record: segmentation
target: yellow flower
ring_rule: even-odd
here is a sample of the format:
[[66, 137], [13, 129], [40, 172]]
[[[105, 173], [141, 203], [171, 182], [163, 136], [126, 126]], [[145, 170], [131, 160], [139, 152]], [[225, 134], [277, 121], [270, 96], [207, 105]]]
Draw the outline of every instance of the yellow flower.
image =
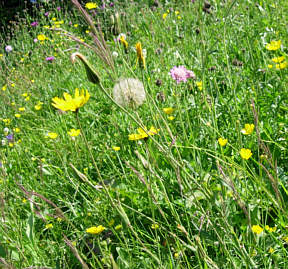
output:
[[218, 141], [219, 145], [223, 147], [227, 144], [228, 140], [229, 139], [225, 139], [221, 137], [221, 138], [218, 139]]
[[90, 10], [91, 9], [96, 9], [97, 8], [97, 4], [92, 2], [88, 2], [90, 3], [86, 3], [85, 7]]
[[196, 84], [199, 90], [202, 91], [203, 87], [203, 82], [201, 81], [197, 82], [196, 83]]
[[152, 224], [151, 227], [151, 229], [155, 229], [155, 230], [159, 228], [159, 226], [156, 222], [156, 224]]
[[83, 89], [82, 88], [81, 94], [79, 94], [79, 90], [80, 89], [76, 88], [74, 98], [72, 98], [72, 96], [70, 94], [66, 93], [63, 94], [64, 98], [65, 99], [57, 98], [59, 97], [55, 97], [51, 100], [55, 103], [52, 103], [53, 106], [63, 111], [71, 111], [75, 112], [76, 111], [85, 104], [87, 103], [90, 97], [90, 95], [88, 91], [86, 89], [86, 95], [85, 93]]
[[14, 145], [14, 143], [10, 142], [9, 145], [9, 147], [13, 147]]
[[28, 101], [30, 100], [30, 96], [28, 96], [23, 100]]
[[115, 225], [115, 229], [116, 231], [122, 229], [122, 225], [120, 224], [116, 226]]
[[20, 118], [21, 116], [21, 114], [17, 114], [19, 113], [15, 114], [16, 119], [17, 118]]
[[23, 107], [21, 107], [17, 110], [21, 111], [25, 111], [25, 108]]
[[76, 24], [72, 25], [76, 28], [78, 27], [78, 24]]
[[287, 244], [288, 242], [288, 236], [284, 236], [283, 239]]
[[276, 40], [272, 40], [270, 43], [266, 44], [265, 48], [268, 50], [272, 50], [273, 51], [278, 50], [281, 46], [281, 40], [275, 41]]
[[268, 251], [270, 254], [274, 253], [275, 251], [275, 249], [271, 247], [270, 247]]
[[70, 129], [72, 130], [68, 131], [68, 133], [71, 137], [75, 137], [79, 135], [80, 133], [80, 129], [75, 130], [77, 129]]
[[165, 20], [168, 14], [166, 13], [165, 12], [162, 16], [163, 19]]
[[262, 233], [264, 229], [258, 225], [253, 225], [252, 228], [252, 232], [257, 234], [258, 235]]
[[137, 131], [139, 133], [135, 134], [130, 134], [128, 138], [130, 138], [128, 139], [132, 141], [134, 140], [138, 140], [146, 138], [150, 135], [150, 136], [154, 135], [158, 133], [160, 129], [154, 129], [156, 128], [152, 126], [148, 132], [147, 130], [147, 134], [142, 128], [138, 128]]
[[2, 88], [3, 91], [6, 91], [7, 87], [7, 85], [4, 85]]
[[174, 116], [170, 116], [169, 115], [168, 120], [172, 121], [176, 118]]
[[241, 131], [241, 133], [245, 135], [249, 135], [253, 132], [255, 127], [254, 124], [245, 124], [244, 130], [243, 128]]
[[166, 108], [163, 108], [164, 113], [168, 115], [173, 113], [175, 110], [174, 108], [170, 107]]
[[4, 125], [9, 125], [11, 123], [11, 119], [2, 119], [2, 121], [6, 124]]
[[94, 226], [87, 229], [86, 230], [87, 233], [92, 234], [99, 234], [103, 231], [106, 230], [104, 229], [106, 228], [101, 225], [97, 226], [98, 227]]
[[116, 151], [119, 151], [120, 149], [121, 148], [117, 146], [113, 146], [112, 149]]
[[17, 127], [13, 129], [15, 133], [19, 133], [20, 132], [20, 128]]
[[37, 36], [37, 38], [39, 41], [43, 41], [47, 39], [47, 37], [43, 34], [41, 34]]
[[35, 110], [41, 110], [43, 103], [39, 101], [38, 102], [34, 107]]
[[23, 202], [25, 204], [27, 201], [24, 197], [22, 200], [22, 204]]
[[240, 150], [240, 154], [243, 159], [248, 160], [252, 155], [252, 153], [250, 149], [247, 149], [243, 148]]
[[175, 11], [175, 15], [179, 15], [181, 13], [179, 11]]
[[273, 68], [273, 65], [269, 64], [266, 66], [270, 69]]
[[288, 65], [288, 64], [286, 61], [278, 64], [276, 64], [276, 69], [283, 69], [287, 67]]
[[144, 68], [145, 69], [146, 67], [145, 58], [143, 54], [142, 45], [141, 47], [141, 42], [137, 42], [136, 45], [136, 50], [137, 56], [136, 65], [138, 62], [139, 61], [140, 66]]
[[47, 229], [49, 229], [53, 228], [53, 224], [51, 222], [50, 224], [46, 224], [45, 227]]
[[266, 230], [269, 232], [275, 232], [277, 228], [275, 225], [272, 229], [272, 227], [269, 227], [269, 225], [266, 225], [265, 227], [265, 231]]
[[126, 50], [128, 47], [128, 42], [126, 41], [124, 36], [122, 35], [120, 38], [120, 41], [124, 46]]
[[54, 24], [58, 26], [59, 25], [64, 24], [64, 21], [62, 20], [60, 21], [55, 21]]
[[275, 63], [280, 63], [284, 61], [285, 59], [285, 57], [283, 56], [279, 56], [281, 57], [276, 57], [272, 58], [272, 61]]
[[58, 136], [58, 134], [53, 132], [49, 132], [47, 135], [47, 138], [54, 139], [56, 139]]

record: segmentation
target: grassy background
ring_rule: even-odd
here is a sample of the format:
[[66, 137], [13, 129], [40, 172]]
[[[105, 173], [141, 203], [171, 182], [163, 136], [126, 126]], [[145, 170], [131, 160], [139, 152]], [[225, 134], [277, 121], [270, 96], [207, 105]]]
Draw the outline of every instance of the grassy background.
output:
[[[72, 6], [62, 5], [60, 11], [56, 9], [57, 4], [39, 4], [37, 13], [34, 18], [26, 13], [25, 20], [13, 24], [10, 30], [12, 38], [2, 35], [0, 92], [1, 118], [0, 184], [1, 188], [0, 264], [4, 267], [26, 268], [30, 266], [56, 268], [105, 268], [288, 268], [287, 251], [288, 236], [287, 205], [288, 186], [287, 151], [287, 69], [267, 68], [275, 56], [287, 56], [287, 1], [211, 1], [209, 12], [203, 10], [204, 1], [190, 1], [154, 3], [118, 2], [112, 7], [98, 8], [95, 16], [101, 23], [109, 49], [118, 53], [114, 60], [115, 73], [112, 80], [105, 71], [103, 62], [92, 52], [67, 37], [44, 27], [55, 25], [55, 21], [64, 21], [60, 26], [89, 44], [93, 43], [88, 33], [89, 29], [75, 9], [69, 12]], [[118, 77], [135, 77], [143, 82], [147, 95], [147, 101], [136, 110], [128, 109], [128, 113], [123, 112], [108, 99], [100, 88], [87, 80], [84, 68], [79, 63], [71, 64], [69, 57], [75, 50], [83, 53], [95, 67], [106, 90], [110, 93]], [[51, 104], [53, 96], [62, 96], [64, 92], [74, 93], [75, 87], [88, 89], [92, 99], [78, 112], [83, 134], [73, 140], [67, 133], [71, 128], [79, 128], [74, 113], [59, 113]], [[178, 84], [167, 74], [174, 65], [183, 65], [196, 73], [196, 80]], [[128, 135], [137, 131], [138, 125], [131, 115], [144, 126], [160, 128], [159, 133], [145, 141], [128, 141]], [[117, 37], [110, 17], [117, 12], [121, 15], [120, 32], [126, 33], [129, 46], [126, 54], [122, 45], [113, 40]], [[136, 58], [135, 45], [139, 40], [147, 51], [147, 70], [135, 66]], [[268, 51], [264, 46], [272, 40], [282, 40], [282, 47], [276, 51]], [[102, 225], [107, 229], [97, 235], [86, 234], [87, 227]], [[241, 148], [250, 148], [253, 154], [249, 160], [242, 160], [239, 154]], [[240, 132], [247, 123], [256, 125], [254, 132], [246, 136]], [[174, 120], [169, 120], [162, 108], [175, 107]], [[41, 43], [32, 41], [41, 33], [50, 38]], [[9, 128], [9, 134], [14, 133], [14, 139], [9, 145], [4, 128]], [[219, 137], [228, 138], [228, 144], [222, 148], [217, 141]], [[254, 224], [265, 229], [259, 234], [251, 232]], [[57, 139], [47, 138], [48, 131], [58, 133]], [[14, 51], [7, 53], [4, 49], [5, 45], [11, 45]], [[44, 61], [47, 56], [55, 56], [54, 62]], [[35, 19], [40, 24], [36, 27], [29, 26]], [[43, 104], [40, 110], [34, 109], [40, 100]], [[113, 150], [113, 146], [121, 146], [120, 152]], [[202, 80], [203, 90], [196, 86]], [[266, 225], [277, 228], [270, 232]], [[159, 92], [166, 100], [158, 100]], [[93, 155], [97, 168], [93, 163], [89, 150]], [[88, 148], [83, 139], [84, 133], [88, 142]], [[43, 14], [49, 10], [49, 17]]]

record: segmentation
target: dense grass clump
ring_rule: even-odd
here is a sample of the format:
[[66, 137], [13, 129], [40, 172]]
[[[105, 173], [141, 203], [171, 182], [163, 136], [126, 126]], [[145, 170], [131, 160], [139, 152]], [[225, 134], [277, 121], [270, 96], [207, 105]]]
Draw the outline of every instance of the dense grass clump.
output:
[[1, 216], [0, 237], [0, 263], [3, 268], [234, 268], [288, 268], [288, 155], [287, 151], [288, 49], [287, 21], [288, 17], [288, 2], [283, 0], [275, 1], [201, 1], [119, 1], [67, 2], [32, 1], [33, 12], [24, 13], [25, 17], [13, 22], [1, 35], [0, 63], [2, 75], [0, 79], [1, 110], [0, 121], [0, 212]]

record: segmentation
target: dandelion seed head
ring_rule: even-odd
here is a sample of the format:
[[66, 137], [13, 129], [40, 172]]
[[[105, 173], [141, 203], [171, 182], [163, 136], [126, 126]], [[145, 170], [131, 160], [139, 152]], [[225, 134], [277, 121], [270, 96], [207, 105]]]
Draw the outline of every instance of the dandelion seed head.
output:
[[122, 78], [124, 79], [120, 79], [118, 83], [116, 83], [113, 89], [113, 97], [116, 103], [122, 106], [127, 107], [127, 106], [136, 108], [137, 107], [141, 105], [145, 100], [146, 96], [144, 87], [142, 82], [137, 79], [131, 78]]

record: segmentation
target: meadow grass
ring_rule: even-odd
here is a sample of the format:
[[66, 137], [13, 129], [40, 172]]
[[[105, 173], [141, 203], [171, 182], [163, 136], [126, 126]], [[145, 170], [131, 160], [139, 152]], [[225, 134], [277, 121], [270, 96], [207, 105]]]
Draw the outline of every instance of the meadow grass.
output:
[[[1, 35], [0, 120], [0, 201], [1, 215], [0, 238], [0, 265], [4, 268], [262, 268], [288, 268], [288, 215], [287, 206], [288, 190], [287, 117], [288, 83], [287, 69], [288, 37], [287, 32], [288, 4], [286, 0], [249, 1], [210, 1], [211, 7], [204, 0], [186, 1], [120, 1], [101, 9], [99, 0], [97, 9], [84, 8], [101, 27], [108, 49], [97, 54], [69, 37], [69, 32], [80, 41], [92, 46], [91, 29], [72, 3], [35, 3], [32, 13], [24, 13], [25, 20], [17, 20]], [[136, 78], [143, 83], [147, 100], [139, 107], [123, 107], [115, 102], [111, 91], [119, 78]], [[91, 96], [88, 102], [74, 112], [57, 110], [52, 104], [52, 97], [63, 97], [64, 92], [74, 95], [75, 88], [88, 90]], [[72, 64], [69, 56], [76, 52], [83, 54], [97, 73], [100, 83], [91, 83], [80, 60]], [[175, 66], [182, 66], [194, 72], [196, 77], [177, 83], [168, 72]], [[141, 127], [147, 133], [152, 126], [157, 130], [138, 140], [128, 140]], [[146, 51], [145, 68], [137, 56], [135, 45], [138, 41]], [[109, 67], [99, 56], [104, 52], [114, 61]], [[119, 33], [125, 33], [128, 47], [116, 40]], [[72, 137], [67, 133], [72, 129], [81, 130], [78, 136]], [[251, 149], [252, 156], [242, 154], [243, 149]], [[13, 47], [11, 52], [4, 51], [7, 45]], [[30, 25], [35, 21], [39, 23], [35, 26]]]

